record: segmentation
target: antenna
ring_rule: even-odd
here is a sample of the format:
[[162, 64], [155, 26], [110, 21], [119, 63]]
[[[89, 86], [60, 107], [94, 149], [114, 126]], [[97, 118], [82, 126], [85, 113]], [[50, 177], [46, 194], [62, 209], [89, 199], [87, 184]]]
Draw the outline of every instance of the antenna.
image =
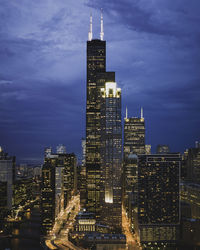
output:
[[88, 40], [91, 41], [92, 39], [93, 34], [92, 33], [92, 12], [90, 15], [90, 29], [88, 35]]
[[128, 119], [128, 110], [126, 105], [126, 119]]
[[103, 41], [104, 37], [103, 24], [103, 11], [101, 8], [101, 26], [100, 39], [101, 40]]
[[141, 119], [144, 119], [143, 114], [143, 107], [141, 107]]

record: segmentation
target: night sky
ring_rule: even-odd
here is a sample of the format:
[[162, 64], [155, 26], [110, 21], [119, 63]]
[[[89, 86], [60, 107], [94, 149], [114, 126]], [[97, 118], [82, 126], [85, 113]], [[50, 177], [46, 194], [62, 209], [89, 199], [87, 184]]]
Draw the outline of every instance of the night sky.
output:
[[16, 1], [0, 0], [0, 145], [11, 155], [15, 155], [18, 161], [42, 161], [44, 147], [49, 146], [54, 147], [61, 143], [66, 145], [68, 152], [75, 152], [80, 158], [81, 152], [81, 138], [85, 136], [86, 73], [86, 43], [88, 36], [90, 11], [93, 15], [93, 37], [99, 38], [100, 26], [100, 7], [104, 10], [104, 37], [107, 42], [107, 71], [115, 71], [117, 84], [122, 90], [123, 118], [125, 113], [125, 108], [127, 104], [129, 116], [140, 116], [140, 106], [143, 106], [146, 125], [146, 144], [152, 144], [154, 151], [157, 144], [168, 144], [172, 152], [183, 152], [186, 148], [193, 147], [196, 140], [200, 140], [200, 0], [98, 0], [92, 1], [70, 0], [24, 0]]

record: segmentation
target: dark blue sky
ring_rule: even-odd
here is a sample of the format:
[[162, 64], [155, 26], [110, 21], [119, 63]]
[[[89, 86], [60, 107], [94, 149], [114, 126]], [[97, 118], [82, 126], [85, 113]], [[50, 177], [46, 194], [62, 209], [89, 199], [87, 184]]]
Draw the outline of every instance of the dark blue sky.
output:
[[200, 0], [110, 0], [97, 0], [91, 1], [75, 0], [24, 0], [16, 1], [0, 0], [0, 145], [11, 155], [16, 155], [18, 160], [42, 160], [44, 146], [55, 146], [60, 143], [65, 144], [68, 152], [74, 152], [80, 156], [81, 148], [81, 139], [85, 134], [86, 70], [86, 43], [89, 27], [89, 14], [93, 12], [94, 37], [99, 37], [100, 27], [100, 8], [104, 9], [104, 30], [107, 43], [107, 70], [116, 72], [116, 80], [122, 89], [123, 115], [127, 104], [130, 116], [138, 116], [140, 107], [143, 106], [146, 123], [146, 144], [152, 144], [154, 150], [157, 144], [169, 144], [172, 151], [183, 151], [187, 148], [193, 147], [196, 140], [200, 140], [200, 4]]

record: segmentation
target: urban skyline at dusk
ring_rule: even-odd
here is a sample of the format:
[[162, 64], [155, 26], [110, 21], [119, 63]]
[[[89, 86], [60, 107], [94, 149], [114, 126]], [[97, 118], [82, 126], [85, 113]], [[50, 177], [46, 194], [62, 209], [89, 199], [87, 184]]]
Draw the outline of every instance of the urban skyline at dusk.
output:
[[168, 144], [172, 152], [182, 152], [187, 148], [193, 147], [199, 136], [198, 129], [200, 125], [199, 113], [200, 103], [199, 98], [200, 90], [199, 83], [200, 79], [199, 68], [200, 61], [199, 28], [198, 29], [200, 4], [197, 0], [190, 3], [186, 1], [161, 1], [157, 2], [149, 1], [120, 1], [116, 2], [96, 1], [55, 1], [49, 1], [38, 3], [33, 1], [17, 3], [5, 1], [1, 1], [1, 9], [0, 40], [1, 46], [0, 55], [2, 59], [0, 63], [0, 101], [1, 105], [0, 114], [1, 118], [0, 129], [1, 146], [12, 155], [16, 155], [18, 161], [24, 160], [28, 161], [35, 160], [42, 163], [44, 147], [49, 146], [55, 146], [61, 143], [67, 146], [67, 152], [75, 152], [80, 158], [81, 154], [81, 138], [85, 136], [86, 76], [85, 41], [87, 37], [89, 12], [93, 15], [94, 38], [99, 38], [100, 26], [100, 19], [99, 10], [103, 7], [105, 38], [108, 42], [107, 49], [107, 71], [116, 71], [116, 82], [122, 90], [122, 118], [125, 117], [125, 109], [127, 105], [129, 116], [139, 116], [141, 105], [144, 109], [144, 115], [146, 123], [146, 144], [151, 144], [154, 152], [157, 144]]
[[37, 3], [32, 0], [28, 3], [24, 0], [20, 3], [2, 1], [5, 13], [0, 10], [1, 20], [0, 31], [0, 117], [0, 247], [5, 250], [53, 250], [57, 249], [86, 250], [197, 250], [200, 245], [200, 142], [199, 132], [200, 118], [200, 76], [199, 72], [200, 60], [200, 32], [198, 27], [200, 4], [196, 1], [189, 5], [185, 0], [154, 1], [136, 0], [105, 1], [93, 0], [81, 1], [47, 0]]

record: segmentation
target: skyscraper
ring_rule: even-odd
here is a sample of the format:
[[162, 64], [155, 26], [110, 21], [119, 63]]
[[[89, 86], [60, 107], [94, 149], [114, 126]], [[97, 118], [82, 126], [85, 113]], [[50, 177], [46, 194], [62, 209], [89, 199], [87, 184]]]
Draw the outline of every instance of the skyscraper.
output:
[[174, 245], [178, 239], [178, 235], [180, 220], [179, 193], [180, 164], [180, 154], [173, 153], [171, 154], [139, 155], [138, 168], [138, 224], [138, 233], [142, 244], [151, 247], [155, 246]]
[[103, 39], [104, 32], [103, 31], [103, 17], [101, 13], [101, 26], [100, 39], [92, 39], [92, 15], [90, 18], [90, 30], [88, 35], [87, 48], [87, 93], [86, 116], [86, 169], [87, 181], [86, 186], [87, 192], [86, 207], [89, 212], [94, 212], [97, 218], [99, 218], [101, 209], [100, 199], [101, 185], [101, 130], [101, 88], [105, 88], [105, 82], [110, 81], [112, 82], [115, 81], [115, 76], [114, 72], [106, 72], [106, 43]]
[[76, 161], [76, 157], [73, 153], [71, 154], [64, 153], [54, 154], [53, 155], [52, 150], [46, 149], [45, 152], [45, 158], [44, 163], [42, 169], [42, 176], [41, 195], [42, 199], [41, 200], [41, 219], [42, 227], [41, 227], [43, 235], [45, 235], [49, 233], [54, 225], [56, 216], [67, 206], [72, 196], [72, 194], [76, 193], [77, 187]]
[[145, 152], [145, 121], [143, 115], [143, 108], [141, 108], [141, 117], [134, 117], [128, 118], [128, 112], [126, 108], [126, 116], [124, 120], [124, 160], [130, 154], [144, 154]]
[[117, 230], [121, 230], [121, 226], [122, 220], [121, 216], [122, 212], [121, 209], [121, 205], [122, 192], [121, 188], [122, 178], [121, 180], [122, 172], [122, 138], [121, 115], [121, 89], [117, 87], [116, 82], [105, 82], [105, 88], [101, 88], [101, 147], [102, 169], [102, 181], [101, 196], [103, 209], [102, 210], [102, 221], [103, 221], [112, 228], [112, 231]]

